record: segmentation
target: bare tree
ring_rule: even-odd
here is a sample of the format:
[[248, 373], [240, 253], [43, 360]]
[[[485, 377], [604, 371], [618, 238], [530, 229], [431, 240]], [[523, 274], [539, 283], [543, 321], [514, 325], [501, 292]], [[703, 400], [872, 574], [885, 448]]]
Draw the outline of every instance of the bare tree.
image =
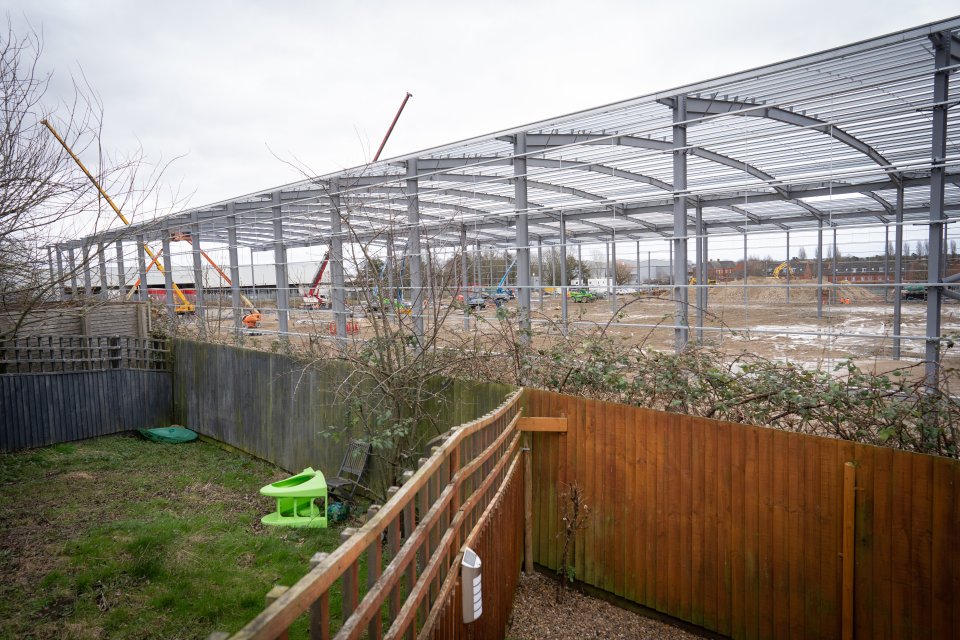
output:
[[615, 265], [615, 285], [623, 285], [631, 282], [633, 273], [630, 264], [625, 261], [618, 260]]
[[[78, 156], [96, 152], [98, 160], [97, 179], [128, 212], [141, 211], [160, 200], [158, 187], [166, 165], [159, 165], [150, 170], [140, 150], [119, 159], [104, 155], [101, 144], [102, 106], [98, 96], [86, 83], [74, 80], [72, 97], [57, 102], [47, 96], [52, 75], [41, 70], [42, 38], [34, 31], [18, 35], [8, 18], [6, 31], [0, 34], [0, 109], [3, 119], [0, 137], [0, 306], [7, 311], [0, 327], [0, 339], [19, 333], [34, 308], [55, 299], [56, 289], [101, 258], [98, 246], [77, 254], [72, 266], [50, 253], [56, 242], [104, 230], [117, 221], [94, 185], [43, 123], [52, 122], [63, 139]], [[63, 269], [52, 269], [54, 264], [63, 264]]]

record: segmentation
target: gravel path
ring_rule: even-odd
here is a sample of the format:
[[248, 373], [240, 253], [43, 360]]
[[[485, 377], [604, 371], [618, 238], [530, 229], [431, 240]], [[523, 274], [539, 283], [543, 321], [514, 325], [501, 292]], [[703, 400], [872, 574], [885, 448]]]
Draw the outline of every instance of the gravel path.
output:
[[580, 640], [588, 638], [621, 639], [641, 639], [694, 640], [701, 637], [675, 627], [615, 606], [607, 602], [573, 591], [568, 591], [564, 596], [563, 604], [555, 604], [556, 583], [538, 573], [529, 576], [521, 575], [515, 599], [511, 623], [506, 634], [507, 640]]

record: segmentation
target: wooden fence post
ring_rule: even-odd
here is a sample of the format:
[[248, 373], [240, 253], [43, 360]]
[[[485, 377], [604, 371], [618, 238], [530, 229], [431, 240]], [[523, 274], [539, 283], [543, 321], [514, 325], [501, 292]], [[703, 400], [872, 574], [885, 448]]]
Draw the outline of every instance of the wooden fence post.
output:
[[[368, 589], [372, 589], [381, 574], [382, 556], [382, 540], [378, 536], [371, 544], [368, 550], [367, 557], [367, 581]], [[382, 620], [378, 610], [377, 616], [375, 614], [369, 624], [368, 631], [368, 636], [370, 640], [380, 640], [382, 637]], [[381, 508], [381, 505], [371, 505], [368, 510], [368, 521], [374, 517]]]
[[533, 543], [532, 520], [532, 489], [533, 485], [532, 474], [532, 464], [531, 437], [529, 433], [523, 433], [524, 468], [524, 571], [528, 576], [533, 574]]
[[[345, 571], [343, 575], [343, 589], [342, 602], [343, 620], [346, 621], [357, 607], [359, 596], [359, 566], [358, 561], [354, 561]], [[341, 542], [345, 543], [356, 533], [356, 529], [347, 527], [341, 533]]]
[[[330, 634], [329, 593], [325, 591], [310, 607], [310, 623], [309, 636], [311, 640], [329, 640]], [[311, 570], [313, 569], [325, 560], [329, 554], [320, 552], [314, 554], [310, 561]]]
[[[279, 598], [288, 590], [288, 586], [276, 585], [266, 594], [265, 603], [267, 607], [268, 607]], [[285, 630], [275, 638], [277, 640], [288, 640], [288, 631]]]

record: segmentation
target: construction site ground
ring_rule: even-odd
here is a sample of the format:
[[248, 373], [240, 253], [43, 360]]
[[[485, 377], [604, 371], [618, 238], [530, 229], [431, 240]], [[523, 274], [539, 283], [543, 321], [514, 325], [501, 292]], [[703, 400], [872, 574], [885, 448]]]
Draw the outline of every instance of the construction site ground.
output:
[[[802, 363], [811, 366], [827, 366], [851, 358], [862, 368], [883, 372], [923, 359], [926, 316], [926, 303], [920, 299], [902, 301], [901, 361], [894, 360], [893, 291], [873, 286], [840, 285], [826, 286], [818, 316], [816, 282], [795, 280], [788, 289], [784, 281], [767, 277], [708, 286], [708, 302], [703, 317], [702, 339], [734, 356], [747, 352], [768, 358]], [[664, 288], [603, 298], [585, 304], [568, 300], [568, 322], [571, 332], [603, 329], [609, 337], [652, 349], [671, 350], [675, 343], [673, 290]], [[561, 296], [533, 293], [531, 318], [536, 341], [548, 341], [562, 336]], [[289, 326], [295, 343], [332, 337], [334, 316], [331, 310], [291, 309]], [[428, 304], [427, 322], [442, 316], [442, 331], [452, 338], [464, 336], [464, 312], [449, 309], [450, 299], [435, 305]], [[470, 312], [470, 331], [496, 337], [503, 326], [492, 303], [488, 308]], [[263, 308], [264, 320], [257, 335], [247, 335], [249, 345], [265, 349], [277, 338], [279, 327], [275, 309]], [[960, 305], [948, 299], [943, 303], [942, 334], [960, 336]], [[363, 305], [352, 305], [353, 338], [368, 338], [373, 334]], [[233, 331], [232, 315], [229, 309], [208, 310], [207, 324], [225, 335]], [[698, 339], [695, 287], [688, 287], [690, 340]], [[960, 357], [947, 348], [942, 358], [946, 367], [960, 366]], [[516, 300], [505, 304], [506, 311], [517, 311]]]

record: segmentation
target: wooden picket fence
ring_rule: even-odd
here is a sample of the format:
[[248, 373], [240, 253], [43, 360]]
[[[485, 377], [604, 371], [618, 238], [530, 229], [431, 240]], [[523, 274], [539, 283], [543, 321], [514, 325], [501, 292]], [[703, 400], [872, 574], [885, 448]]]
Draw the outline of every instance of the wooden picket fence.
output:
[[[475, 638], [502, 637], [513, 598], [521, 561], [523, 522], [523, 500], [519, 428], [521, 396], [518, 390], [495, 411], [449, 432], [449, 436], [428, 459], [422, 459], [417, 473], [408, 473], [401, 487], [390, 488], [391, 498], [381, 507], [372, 507], [368, 521], [357, 530], [344, 529], [342, 544], [332, 553], [315, 555], [312, 569], [292, 587], [274, 587], [264, 611], [232, 637], [237, 640], [286, 638], [288, 628], [301, 615], [309, 612], [311, 639], [385, 638], [464, 638], [460, 606], [459, 567], [462, 547], [469, 546], [479, 553], [483, 564], [483, 615], [472, 625]], [[339, 581], [342, 588], [342, 606], [339, 611], [330, 606], [330, 590]], [[365, 560], [367, 585], [360, 585], [361, 558]], [[218, 633], [210, 638], [228, 637]]]
[[577, 535], [574, 552], [575, 578], [655, 610], [734, 638], [960, 638], [960, 464], [955, 460], [584, 399], [529, 389], [525, 391], [526, 412], [535, 416], [566, 416], [567, 433], [533, 433], [534, 560], [554, 570], [559, 561], [558, 497], [569, 483], [579, 483], [592, 514], [588, 527]]

